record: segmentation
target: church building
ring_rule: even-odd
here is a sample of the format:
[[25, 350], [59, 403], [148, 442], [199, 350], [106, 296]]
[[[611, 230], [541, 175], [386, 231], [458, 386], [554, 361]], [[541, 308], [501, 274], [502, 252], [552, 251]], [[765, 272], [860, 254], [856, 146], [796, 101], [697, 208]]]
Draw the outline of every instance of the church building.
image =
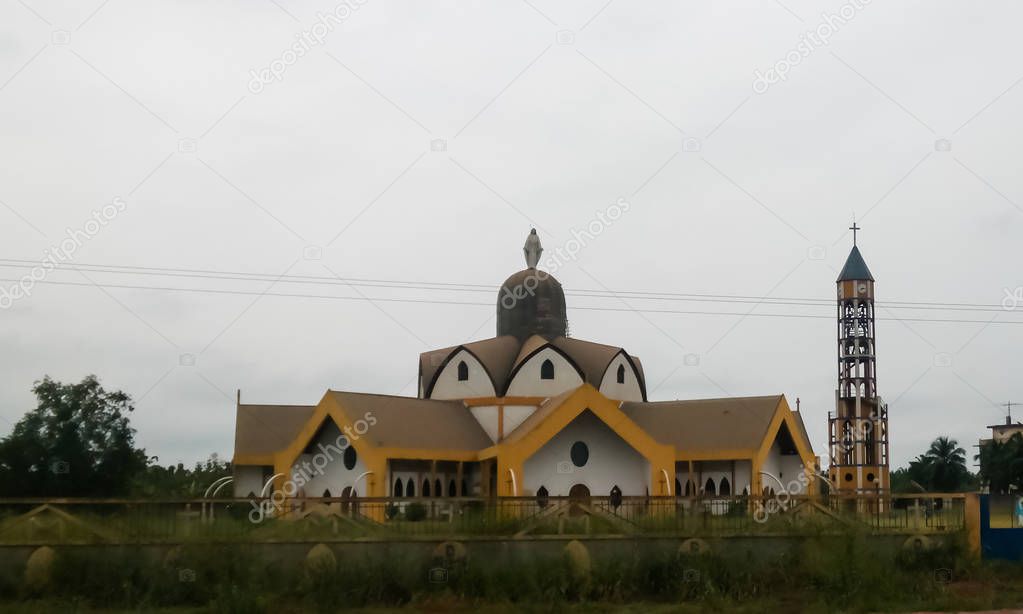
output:
[[293, 499], [326, 497], [357, 498], [608, 496], [719, 497], [787, 491], [798, 495], [814, 488], [813, 479], [799, 479], [818, 466], [800, 414], [790, 408], [784, 395], [660, 401], [649, 399], [642, 361], [622, 347], [569, 337], [566, 299], [561, 283], [538, 266], [542, 249], [534, 229], [524, 247], [527, 268], [511, 275], [497, 290], [495, 337], [424, 352], [418, 358], [418, 396], [410, 397], [328, 390], [316, 405], [237, 405], [233, 487], [237, 497], [268, 496], [273, 490]]

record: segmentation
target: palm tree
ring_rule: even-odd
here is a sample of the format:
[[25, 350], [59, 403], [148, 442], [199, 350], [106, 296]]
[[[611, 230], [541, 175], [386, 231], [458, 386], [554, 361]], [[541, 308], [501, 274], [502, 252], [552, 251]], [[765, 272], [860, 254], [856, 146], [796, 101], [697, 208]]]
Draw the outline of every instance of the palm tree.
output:
[[918, 458], [918, 462], [926, 468], [928, 476], [929, 487], [934, 491], [943, 492], [953, 492], [960, 489], [968, 475], [966, 464], [966, 453], [956, 440], [945, 436], [940, 436], [933, 441], [925, 454]]

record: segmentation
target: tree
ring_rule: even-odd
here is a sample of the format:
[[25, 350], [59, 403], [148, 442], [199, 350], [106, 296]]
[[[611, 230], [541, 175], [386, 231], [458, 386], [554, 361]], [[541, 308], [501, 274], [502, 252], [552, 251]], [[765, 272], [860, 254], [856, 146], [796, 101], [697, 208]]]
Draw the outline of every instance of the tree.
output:
[[927, 451], [921, 458], [925, 465], [930, 489], [939, 492], [954, 492], [963, 487], [968, 480], [969, 472], [966, 466], [966, 452], [957, 441], [946, 436], [939, 436], [930, 445]]
[[144, 450], [135, 447], [134, 431], [129, 422], [129, 415], [133, 410], [130, 396], [123, 392], [107, 392], [95, 376], [90, 375], [77, 384], [63, 384], [46, 377], [32, 387], [38, 402], [36, 408], [28, 412], [15, 426], [11, 434], [0, 441], [0, 496], [113, 496], [126, 494], [133, 479], [146, 468], [147, 460]]
[[[220, 478], [232, 475], [231, 463], [222, 461], [215, 452], [203, 463], [197, 463], [193, 469], [189, 469], [182, 463], [165, 467], [155, 463], [148, 466], [146, 470], [138, 476], [132, 486], [132, 494], [152, 498], [185, 498], [202, 497], [210, 486]], [[229, 484], [220, 490], [219, 496], [227, 496], [233, 494], [233, 490]], [[153, 461], [159, 461], [154, 457]]]
[[1005, 441], [989, 441], [981, 446], [975, 458], [980, 464], [979, 476], [982, 482], [987, 485], [991, 493], [1000, 494], [1008, 493], [1010, 489], [1019, 490], [1023, 487], [1023, 436], [1017, 433]]
[[929, 492], [955, 492], [976, 487], [975, 478], [968, 470], [966, 464], [966, 451], [958, 445], [957, 441], [946, 436], [940, 436], [931, 443], [927, 451], [910, 462], [908, 467], [897, 469], [891, 473], [892, 491], [907, 493], [924, 491]]

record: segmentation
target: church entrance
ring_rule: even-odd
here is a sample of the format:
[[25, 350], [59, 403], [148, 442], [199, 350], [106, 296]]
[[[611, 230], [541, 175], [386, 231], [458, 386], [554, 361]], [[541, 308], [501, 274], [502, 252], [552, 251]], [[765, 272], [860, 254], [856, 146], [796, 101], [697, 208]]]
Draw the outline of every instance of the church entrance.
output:
[[570, 516], [580, 516], [587, 512], [579, 505], [584, 505], [588, 507], [590, 504], [590, 498], [591, 494], [589, 488], [583, 484], [574, 484], [569, 491], [570, 507]]

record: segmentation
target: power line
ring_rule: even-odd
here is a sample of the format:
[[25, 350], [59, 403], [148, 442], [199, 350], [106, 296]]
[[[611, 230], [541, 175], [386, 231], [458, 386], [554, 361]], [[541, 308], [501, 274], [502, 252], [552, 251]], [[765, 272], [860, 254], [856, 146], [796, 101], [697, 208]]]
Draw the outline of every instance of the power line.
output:
[[[371, 287], [395, 289], [488, 293], [494, 292], [494, 285], [441, 282], [410, 281], [366, 278], [344, 278], [302, 275], [281, 275], [205, 269], [190, 269], [78, 263], [59, 267], [63, 269], [105, 274], [117, 274], [249, 282], [258, 281], [310, 285]], [[742, 295], [725, 295], [645, 291], [623, 291], [586, 289], [566, 290], [566, 295], [599, 299], [626, 298], [633, 300], [672, 301], [750, 304], [820, 307], [834, 307], [834, 298], [777, 297]], [[947, 303], [924, 301], [878, 301], [878, 306], [895, 309], [980, 312], [997, 313], [1006, 311], [1000, 305], [972, 303]], [[17, 268], [32, 268], [40, 266], [37, 261], [9, 259], [0, 259], [0, 267]]]
[[[56, 281], [46, 280], [35, 282], [39, 284], [84, 287], [99, 287], [109, 289], [123, 289], [234, 295], [355, 301], [453, 305], [494, 307], [494, 303], [425, 299], [354, 296], [320, 295], [311, 294], [266, 292], [197, 288], [166, 287], [120, 284]], [[587, 306], [573, 306], [572, 310], [581, 311], [632, 312], [695, 315], [787, 318], [827, 319], [832, 321], [833, 316], [808, 314], [705, 311], [658, 309], [641, 309]], [[1023, 324], [1023, 321], [995, 320], [943, 319], [929, 318], [886, 318], [878, 317], [877, 320], [893, 320], [906, 322], [993, 324]], [[18, 280], [0, 277], [0, 282], [17, 282]]]

